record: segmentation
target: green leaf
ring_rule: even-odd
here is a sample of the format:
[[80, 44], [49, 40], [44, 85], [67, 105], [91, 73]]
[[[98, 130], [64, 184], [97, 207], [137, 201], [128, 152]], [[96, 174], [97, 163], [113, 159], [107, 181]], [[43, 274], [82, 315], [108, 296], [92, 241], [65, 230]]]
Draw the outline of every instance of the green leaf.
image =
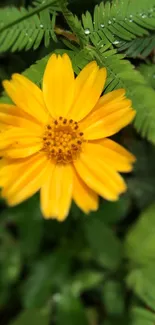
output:
[[20, 247], [23, 255], [27, 257], [28, 258], [34, 258], [34, 257], [39, 251], [41, 242], [43, 235], [43, 223], [44, 221], [40, 210], [40, 206], [39, 201], [37, 196], [35, 196], [18, 206], [14, 211], [14, 220], [16, 220], [18, 228], [19, 233]]
[[35, 7], [30, 7], [26, 9], [22, 6], [19, 11], [17, 7], [7, 7], [0, 10], [0, 52], [6, 52], [9, 48], [12, 52], [25, 49], [26, 51], [32, 48], [37, 49], [44, 38], [45, 47], [49, 45], [50, 40], [51, 36], [56, 41], [55, 33], [54, 33], [52, 21], [50, 19], [50, 13], [54, 13], [55, 16], [55, 10], [59, 11], [61, 9], [58, 5], [56, 0], [46, 0], [43, 2], [41, 1], [37, 3]]
[[154, 313], [153, 313], [146, 309], [138, 307], [133, 307], [131, 311], [131, 323], [129, 324], [134, 325], [153, 325], [155, 321], [155, 317]]
[[127, 0], [121, 1], [113, 0], [112, 2], [106, 1], [106, 3], [102, 2], [98, 5], [95, 6], [94, 14], [92, 18], [88, 10], [85, 15], [82, 15], [82, 20], [85, 32], [87, 38], [96, 42], [100, 39], [104, 40], [104, 43], [113, 42], [114, 45], [119, 43], [122, 40], [129, 41], [136, 38], [144, 35], [148, 35], [149, 31], [155, 29], [155, 19], [154, 21], [155, 5], [154, 0], [147, 1], [143, 0], [140, 2], [132, 0]]
[[85, 311], [80, 299], [76, 298], [68, 292], [66, 292], [60, 296], [58, 305], [57, 310], [57, 325], [67, 324], [68, 325], [88, 325], [88, 320], [87, 320]]
[[107, 319], [102, 323], [100, 324], [103, 325], [117, 325], [115, 324], [120, 325], [131, 325], [128, 319], [128, 315], [126, 312], [126, 315], [121, 317], [116, 317], [118, 318], [114, 317], [110, 317]]
[[141, 264], [145, 265], [146, 263], [154, 260], [155, 256], [155, 238], [154, 234], [155, 222], [155, 204], [153, 204], [147, 208], [140, 216], [137, 222], [130, 230], [127, 236], [126, 241], [125, 248], [126, 254], [130, 260], [134, 262], [136, 264]]
[[116, 269], [119, 265], [121, 261], [122, 255], [122, 249], [120, 241], [118, 239], [114, 233], [110, 228], [105, 225], [104, 220], [104, 215], [103, 217], [101, 213], [101, 217], [100, 219], [95, 217], [96, 216], [90, 217], [86, 220], [84, 231], [85, 229], [85, 235], [93, 255], [93, 259], [98, 262], [105, 267], [109, 268], [110, 269]]
[[29, 324], [38, 325], [49, 325], [49, 316], [48, 314], [36, 309], [32, 309], [24, 311], [12, 322], [8, 324], [11, 325], [31, 325]]
[[110, 280], [105, 282], [103, 290], [103, 300], [104, 304], [107, 314], [115, 316], [120, 316], [124, 313], [125, 307], [124, 295], [124, 291], [123, 287], [121, 283], [114, 281]]
[[56, 289], [60, 289], [65, 283], [67, 277], [70, 264], [66, 253], [64, 250], [56, 251], [52, 254], [40, 259], [37, 263], [33, 265], [32, 269], [27, 279], [24, 283], [22, 293], [22, 297], [23, 303], [26, 308], [36, 308], [43, 307], [50, 299], [52, 292], [52, 290]]
[[119, 200], [115, 202], [102, 201], [100, 204], [99, 210], [94, 213], [91, 214], [100, 219], [103, 218], [106, 225], [112, 225], [125, 218], [127, 214], [129, 211], [131, 203], [130, 200], [129, 196], [125, 195], [123, 196], [121, 196]]
[[77, 273], [71, 281], [70, 286], [69, 284], [71, 293], [75, 296], [78, 296], [84, 291], [92, 289], [100, 284], [104, 279], [104, 275], [103, 271], [102, 273], [95, 271], [87, 269]]
[[140, 141], [142, 140], [140, 139], [134, 139], [134, 141], [132, 141], [132, 145], [130, 145], [130, 149], [133, 154], [135, 154], [137, 160], [135, 165], [134, 168], [133, 172], [128, 180], [128, 191], [129, 193], [131, 198], [133, 198], [134, 202], [135, 202], [137, 207], [141, 210], [147, 207], [154, 201], [155, 193], [155, 166], [154, 162], [155, 158], [155, 147], [147, 142]]
[[81, 46], [81, 47], [87, 44], [87, 39], [85, 34], [81, 23], [77, 16], [73, 15], [71, 11], [67, 8], [67, 3], [61, 0], [58, 0], [59, 3], [62, 11], [62, 13], [67, 23], [71, 30], [77, 37], [77, 42], [80, 42]]
[[18, 244], [10, 235], [9, 233], [5, 232], [4, 231], [0, 237], [1, 243], [0, 262], [1, 267], [0, 270], [0, 282], [2, 286], [7, 286], [14, 283], [18, 278], [21, 270], [21, 264], [22, 266], [21, 259], [21, 255], [20, 248]]
[[20, 243], [20, 251], [23, 256], [29, 259], [30, 258], [31, 259], [35, 257], [39, 250], [43, 234], [43, 223], [44, 221], [40, 210], [40, 206], [38, 198], [38, 196], [33, 196], [33, 197], [26, 201], [16, 207], [11, 208], [11, 207], [7, 209], [3, 212], [1, 217], [6, 220], [16, 223], [18, 230], [19, 239]]
[[155, 89], [155, 64], [141, 64], [139, 68], [139, 70], [145, 78], [150, 86], [154, 89]]
[[127, 283], [130, 289], [132, 289], [135, 294], [148, 306], [152, 309], [155, 310], [155, 277], [154, 275], [155, 263], [151, 263], [151, 264], [138, 268], [132, 270], [127, 277]]
[[150, 35], [142, 37], [136, 37], [134, 40], [130, 41], [121, 41], [115, 40], [113, 43], [113, 45], [115, 45], [119, 52], [125, 52], [126, 56], [136, 58], [136, 57], [143, 58], [144, 58], [150, 55], [150, 54], [153, 50], [155, 46], [155, 37], [154, 33], [151, 33]]

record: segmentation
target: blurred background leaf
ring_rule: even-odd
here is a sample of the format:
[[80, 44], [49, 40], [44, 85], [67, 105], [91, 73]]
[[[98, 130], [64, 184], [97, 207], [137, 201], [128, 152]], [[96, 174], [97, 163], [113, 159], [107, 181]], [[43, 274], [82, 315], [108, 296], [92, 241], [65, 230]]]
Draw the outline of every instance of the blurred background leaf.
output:
[[[54, 220], [44, 220], [40, 211], [38, 194], [16, 207], [8, 208], [5, 202], [0, 198], [0, 325], [138, 325], [155, 325], [155, 319], [155, 167], [154, 127], [155, 54], [155, 38], [154, 34], [155, 26], [155, 0], [108, 1], [92, 0], [68, 0], [68, 8], [67, 15], [58, 10], [58, 6], [64, 6], [65, 1], [61, 0], [57, 1], [57, 8], [49, 7], [49, 0], [2, 0], [0, 4], [2, 16], [0, 23], [8, 23], [4, 10], [12, 21], [13, 17], [10, 6], [16, 6], [15, 16], [21, 17], [24, 12], [29, 15], [30, 7], [37, 8], [45, 5], [50, 10], [40, 13], [40, 9], [31, 19], [31, 25], [25, 19], [20, 27], [22, 36], [26, 28], [33, 34], [32, 38], [36, 41], [35, 50], [31, 49], [34, 43], [23, 38], [22, 44], [19, 38], [17, 43], [9, 36], [12, 47], [3, 38], [4, 34], [0, 33], [0, 82], [4, 79], [10, 78], [13, 72], [22, 72], [40, 86], [42, 81], [43, 72], [50, 54], [54, 51], [58, 53], [68, 52], [71, 56], [76, 74], [90, 60], [99, 58], [99, 63], [108, 68], [108, 79], [106, 91], [116, 88], [124, 87], [128, 90], [138, 112], [138, 123], [136, 119], [136, 131], [131, 125], [116, 136], [116, 140], [134, 153], [137, 159], [133, 172], [129, 175], [123, 175], [128, 185], [128, 191], [116, 202], [107, 202], [101, 198], [98, 211], [90, 213], [87, 217], [73, 202], [69, 216], [65, 222], [59, 223]], [[0, 85], [1, 97], [0, 102], [9, 102]], [[17, 38], [10, 27], [5, 31], [8, 38], [8, 29], [11, 36]], [[36, 25], [44, 18], [45, 26]], [[56, 27], [61, 30], [61, 34], [56, 34]], [[80, 46], [77, 35], [79, 31]], [[78, 19], [74, 17], [71, 13], [77, 15]], [[143, 136], [152, 141], [144, 140]], [[21, 49], [23, 43], [25, 48]]]
[[126, 253], [127, 255], [131, 260], [133, 262], [137, 265], [146, 265], [146, 263], [150, 262], [155, 261], [155, 238], [154, 234], [155, 222], [155, 204], [153, 204], [147, 208], [142, 214], [139, 218], [137, 222], [131, 229], [128, 233], [126, 240]]
[[36, 325], [49, 325], [49, 315], [46, 315], [48, 314], [42, 312], [38, 309], [30, 309], [32, 310], [27, 310], [22, 312], [14, 321], [9, 324], [10, 325], [27, 325], [31, 324]]
[[118, 267], [119, 263], [121, 262], [122, 254], [122, 250], [121, 243], [114, 233], [104, 222], [104, 215], [102, 215], [102, 209], [99, 214], [99, 211], [97, 216], [94, 212], [94, 216], [86, 220], [85, 227], [85, 234], [88, 242], [92, 251], [93, 257], [94, 255], [94, 260], [98, 261], [100, 264], [110, 269], [114, 269]]
[[134, 307], [133, 309], [132, 307], [131, 320], [131, 325], [152, 325], [154, 323], [155, 319], [155, 315], [153, 313], [146, 309], [138, 307]]
[[76, 298], [69, 292], [66, 292], [59, 296], [59, 301], [57, 313], [57, 324], [62, 325], [60, 324], [76, 325], [80, 325], [78, 324], [84, 325], [88, 325], [88, 321], [86, 315], [86, 313], [84, 307], [80, 301], [80, 299]]

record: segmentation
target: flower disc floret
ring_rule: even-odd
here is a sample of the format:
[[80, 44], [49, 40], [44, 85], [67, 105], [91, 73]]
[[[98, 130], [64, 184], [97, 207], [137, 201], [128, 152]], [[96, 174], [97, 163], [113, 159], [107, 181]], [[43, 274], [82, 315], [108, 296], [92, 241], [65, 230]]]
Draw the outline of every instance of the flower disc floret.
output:
[[48, 157], [49, 158], [58, 164], [67, 164], [72, 162], [79, 157], [80, 154], [82, 150], [82, 146], [84, 141], [83, 132], [80, 132], [78, 123], [75, 121], [61, 117], [57, 118], [59, 119], [56, 119], [47, 125], [46, 126], [45, 131], [43, 135], [43, 149], [46, 153]]

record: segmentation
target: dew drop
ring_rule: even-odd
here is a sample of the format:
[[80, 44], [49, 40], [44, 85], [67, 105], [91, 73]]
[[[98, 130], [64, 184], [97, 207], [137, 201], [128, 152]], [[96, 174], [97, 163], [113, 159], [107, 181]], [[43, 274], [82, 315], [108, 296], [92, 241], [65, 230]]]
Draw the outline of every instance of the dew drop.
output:
[[147, 17], [146, 14], [142, 14], [142, 18], [146, 18]]
[[109, 25], [112, 24], [111, 20], [109, 20], [108, 23]]
[[43, 24], [40, 24], [40, 27], [43, 28], [44, 27]]
[[90, 30], [88, 29], [89, 28], [85, 29], [85, 34], [88, 35], [90, 34]]
[[133, 16], [131, 13], [129, 17], [132, 18]]
[[61, 301], [62, 297], [61, 298], [61, 294], [57, 293], [55, 295], [54, 293], [53, 300], [53, 301], [57, 303]]
[[113, 21], [116, 21], [116, 18], [114, 16], [113, 19], [112, 17]]
[[127, 20], [126, 16], [124, 20], [127, 21]]
[[99, 25], [102, 27], [100, 28], [104, 28], [104, 24]]
[[116, 40], [112, 43], [115, 45], [119, 44], [119, 42], [120, 41]]
[[131, 19], [129, 19], [129, 22], [133, 22], [133, 20]]

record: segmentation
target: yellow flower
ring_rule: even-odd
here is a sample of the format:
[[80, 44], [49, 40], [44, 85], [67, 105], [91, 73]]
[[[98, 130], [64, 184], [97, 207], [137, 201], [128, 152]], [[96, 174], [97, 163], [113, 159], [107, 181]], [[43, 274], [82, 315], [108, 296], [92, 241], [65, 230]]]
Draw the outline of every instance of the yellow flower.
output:
[[125, 97], [124, 89], [115, 90], [101, 97], [107, 74], [105, 67], [100, 69], [95, 61], [88, 63], [75, 79], [71, 61], [66, 53], [62, 56], [53, 54], [48, 61], [43, 78], [42, 91], [26, 77], [19, 74], [13, 74], [11, 81], [4, 80], [3, 86], [15, 105], [0, 104], [0, 122], [2, 131], [0, 135], [0, 148], [2, 156], [0, 174], [0, 186], [2, 190], [2, 197], [6, 199], [10, 206], [18, 204], [40, 190], [41, 209], [45, 218], [55, 218], [61, 221], [65, 219], [69, 212], [72, 199], [86, 213], [98, 209], [98, 195], [108, 200], [115, 201], [126, 189], [126, 185], [122, 177], [118, 172], [128, 172], [132, 170], [132, 165], [135, 160], [134, 156], [121, 146], [108, 138], [125, 126], [134, 118], [135, 112], [131, 107], [131, 101]]

